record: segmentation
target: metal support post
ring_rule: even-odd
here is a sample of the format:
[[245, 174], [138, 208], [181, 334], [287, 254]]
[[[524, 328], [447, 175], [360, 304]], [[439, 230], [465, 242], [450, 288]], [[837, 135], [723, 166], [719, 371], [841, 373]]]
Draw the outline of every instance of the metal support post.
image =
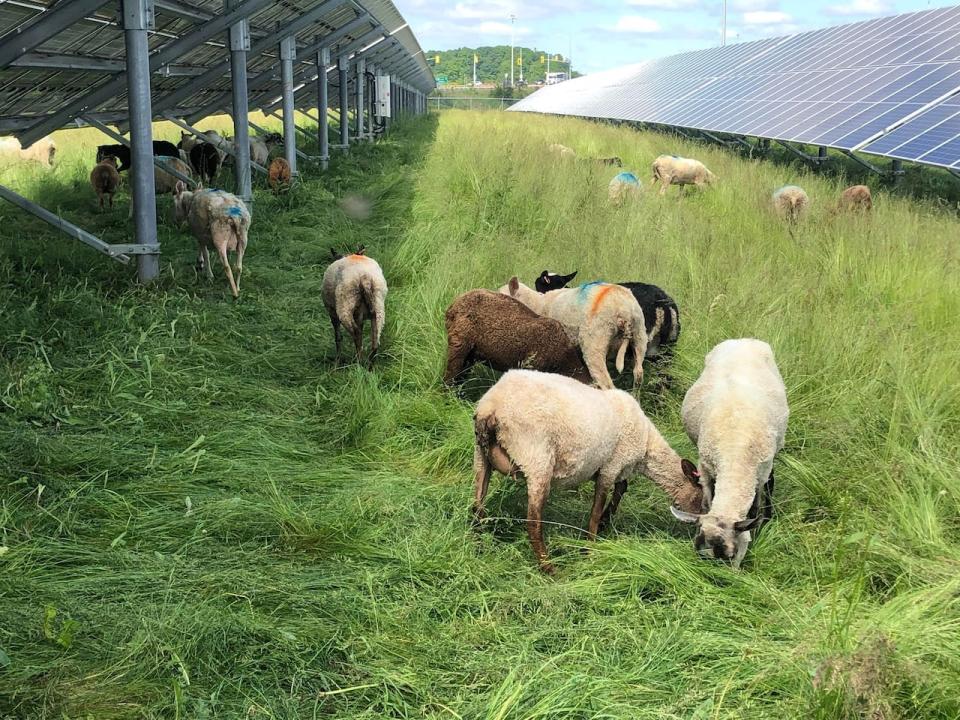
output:
[[[123, 0], [123, 17], [126, 57], [128, 103], [130, 120], [131, 158], [132, 165], [130, 173], [133, 196], [133, 210], [136, 242], [141, 245], [158, 246], [156, 219], [156, 206], [153, 165], [151, 90], [148, 32], [154, 28], [153, 0]], [[138, 255], [138, 277], [141, 282], [151, 282], [159, 276], [159, 246], [154, 254]]]
[[869, 170], [879, 175], [884, 175], [883, 171], [878, 167], [855, 155], [850, 150], [841, 149], [841, 152], [857, 163]]
[[329, 105], [328, 91], [327, 68], [330, 63], [330, 48], [321, 48], [317, 53], [316, 61], [318, 70], [317, 84], [318, 104], [318, 134], [320, 161], [322, 169], [327, 170], [329, 163], [329, 139], [328, 135], [329, 125], [328, 111]]
[[338, 62], [340, 105], [340, 114], [339, 118], [340, 128], [340, 143], [345, 154], [349, 149], [349, 120], [348, 113], [349, 111], [348, 80], [349, 58], [345, 55], [341, 55]]
[[[232, 109], [236, 155], [234, 166], [236, 175], [236, 194], [250, 209], [252, 202], [252, 187], [250, 163], [250, 152], [248, 118], [249, 113], [246, 58], [250, 45], [250, 37], [248, 21], [244, 18], [229, 28], [229, 42], [231, 62], [232, 96]], [[238, 4], [239, 0], [225, 0], [225, 11], [231, 10]]]
[[356, 135], [358, 140], [361, 141], [365, 139], [364, 91], [365, 85], [366, 62], [364, 58], [360, 58], [355, 62], [356, 76], [356, 85], [355, 89], [356, 101]]
[[798, 157], [804, 160], [815, 164], [818, 162], [818, 158], [810, 155], [795, 148], [787, 142], [779, 140], [774, 140], [779, 144]]
[[818, 165], [822, 165], [828, 161], [827, 147], [823, 146], [819, 146], [818, 149], [817, 161]]
[[893, 159], [892, 164], [892, 168], [893, 182], [898, 185], [901, 181], [904, 174], [902, 167], [902, 161], [898, 159]]
[[283, 129], [285, 157], [290, 166], [292, 176], [297, 174], [296, 163], [297, 158], [294, 110], [293, 71], [293, 62], [296, 56], [296, 48], [295, 37], [291, 36], [283, 39], [280, 44], [281, 75], [283, 102]]

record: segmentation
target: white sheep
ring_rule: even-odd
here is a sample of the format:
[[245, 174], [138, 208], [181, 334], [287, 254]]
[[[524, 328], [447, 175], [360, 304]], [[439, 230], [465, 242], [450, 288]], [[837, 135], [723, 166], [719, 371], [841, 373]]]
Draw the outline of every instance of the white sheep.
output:
[[772, 195], [772, 203], [775, 211], [781, 218], [791, 222], [797, 222], [804, 213], [809, 205], [810, 201], [806, 192], [798, 186], [792, 185], [787, 185], [776, 190]]
[[611, 203], [616, 206], [620, 206], [629, 198], [634, 198], [639, 197], [641, 189], [641, 184], [638, 178], [633, 173], [627, 172], [621, 172], [614, 177], [610, 182], [608, 186], [608, 197]]
[[[542, 571], [553, 573], [542, 535], [542, 510], [552, 488], [569, 488], [595, 479], [594, 501], [587, 528], [591, 539], [609, 522], [626, 490], [628, 481], [642, 473], [667, 493], [678, 506], [692, 510], [700, 508], [702, 490], [694, 479], [695, 465], [679, 457], [646, 416], [635, 399], [621, 390], [599, 390], [564, 376], [528, 370], [510, 370], [479, 400], [474, 416], [475, 517], [481, 520], [492, 469], [515, 479], [520, 472], [526, 481], [528, 499], [527, 530]], [[611, 489], [613, 494], [605, 510], [604, 506]]]
[[[209, 256], [209, 247], [215, 248], [221, 260], [234, 298], [239, 297], [239, 285], [251, 216], [243, 202], [234, 195], [220, 190], [206, 190], [188, 191], [184, 183], [180, 180], [176, 185], [174, 196], [175, 220], [179, 223], [187, 221], [198, 244], [198, 263], [205, 268], [208, 278], [213, 279], [213, 274]], [[236, 279], [228, 260], [228, 251], [236, 251]]]
[[588, 283], [577, 288], [566, 288], [541, 294], [525, 285], [514, 276], [507, 285], [500, 288], [499, 292], [515, 298], [538, 314], [557, 320], [564, 326], [572, 340], [578, 343], [591, 376], [600, 388], [609, 389], [615, 387], [606, 366], [607, 355], [613, 352], [615, 341], [620, 339], [615, 364], [618, 372], [622, 372], [628, 345], [632, 346], [634, 357], [633, 377], [635, 385], [640, 385], [643, 377], [642, 361], [647, 349], [647, 338], [642, 310], [630, 291], [620, 286], [601, 282]]
[[703, 504], [698, 514], [672, 508], [673, 514], [682, 521], [698, 523], [699, 529], [694, 542], [700, 555], [731, 561], [734, 568], [739, 568], [751, 539], [750, 530], [762, 524], [772, 513], [774, 455], [783, 447], [789, 413], [785, 387], [770, 346], [763, 341], [752, 339], [725, 340], [707, 353], [703, 372], [686, 394], [682, 407], [682, 419], [686, 432], [698, 448], [700, 481], [703, 488]]
[[282, 136], [277, 133], [270, 133], [263, 136], [252, 136], [249, 138], [250, 142], [250, 158], [253, 162], [263, 166], [267, 166], [269, 155], [273, 148], [282, 144]]
[[561, 144], [556, 143], [549, 145], [549, 151], [555, 155], [563, 159], [575, 159], [577, 156], [574, 150]]
[[46, 137], [37, 141], [28, 148], [24, 149], [17, 138], [6, 138], [0, 139], [0, 155], [17, 155], [22, 161], [37, 162], [46, 167], [53, 167], [57, 150], [56, 142], [52, 138]]
[[701, 189], [704, 185], [714, 183], [717, 178], [702, 162], [696, 160], [667, 155], [658, 156], [652, 165], [653, 173], [652, 183], [661, 182], [660, 195], [665, 194], [669, 186], [673, 184], [684, 186], [692, 184]]
[[385, 321], [385, 298], [387, 294], [387, 284], [380, 265], [374, 260], [366, 256], [362, 247], [356, 253], [342, 257], [331, 249], [334, 260], [324, 273], [322, 287], [322, 297], [334, 330], [337, 362], [341, 356], [341, 324], [350, 333], [354, 340], [358, 362], [362, 353], [363, 322], [369, 317], [371, 348], [368, 361], [372, 365], [379, 348], [380, 337]]

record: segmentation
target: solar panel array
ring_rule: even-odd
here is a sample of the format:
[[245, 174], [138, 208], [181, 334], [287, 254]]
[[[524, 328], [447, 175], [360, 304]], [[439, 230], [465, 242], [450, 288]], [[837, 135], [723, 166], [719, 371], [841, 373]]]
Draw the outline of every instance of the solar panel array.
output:
[[[38, 131], [46, 132], [67, 125], [84, 111], [107, 123], [126, 117], [125, 48], [119, 0], [18, 0], [0, 3], [0, 57], [5, 43], [16, 43], [26, 29], [72, 3], [78, 8], [89, 9], [77, 21], [65, 26], [7, 65], [0, 61], [0, 134], [13, 132], [28, 139]], [[412, 32], [390, 0], [237, 0], [233, 4], [254, 10], [248, 15], [252, 47], [247, 57], [251, 109], [273, 100], [279, 93], [279, 39], [292, 33], [296, 37], [301, 78], [317, 77], [315, 53], [319, 43], [331, 47], [334, 61], [338, 54], [363, 51], [369, 62], [383, 61], [382, 69], [425, 94], [434, 87], [434, 77]], [[225, 16], [224, 0], [154, 0], [155, 26], [149, 37], [152, 64], [156, 64], [151, 79], [153, 109], [159, 119], [164, 111], [186, 116], [220, 111], [218, 106], [228, 104], [231, 85], [226, 27], [218, 29], [200, 42], [189, 42]], [[330, 92], [331, 106], [337, 106], [338, 93]]]
[[960, 90], [960, 7], [949, 7], [882, 18], [793, 35], [680, 54], [546, 87], [513, 106], [511, 110], [627, 120], [744, 136], [752, 136], [874, 153], [942, 166], [957, 166], [960, 161], [960, 102], [955, 96]]

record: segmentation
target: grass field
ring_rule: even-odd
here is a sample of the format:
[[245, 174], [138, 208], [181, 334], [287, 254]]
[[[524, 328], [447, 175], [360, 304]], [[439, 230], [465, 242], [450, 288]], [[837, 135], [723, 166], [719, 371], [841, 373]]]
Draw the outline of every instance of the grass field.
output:
[[[54, 233], [5, 203], [0, 208], [0, 719], [431, 718], [867, 719], [960, 718], [960, 438], [958, 222], [934, 200], [914, 201], [877, 191], [873, 218], [831, 217], [826, 210], [843, 184], [786, 165], [744, 160], [715, 148], [575, 120], [453, 111], [400, 125], [390, 139], [357, 149], [286, 196], [257, 193], [241, 301], [233, 303], [219, 267], [213, 284], [195, 275], [193, 240], [162, 218], [163, 276], [156, 289], [134, 286], [133, 273]], [[440, 387], [445, 348], [442, 311], [457, 292], [499, 286], [515, 273], [529, 283], [544, 267], [590, 279], [656, 281], [678, 299], [684, 320], [670, 391], [656, 395], [652, 370], [638, 399], [683, 456], [695, 455], [678, 421], [680, 403], [710, 347], [724, 338], [755, 335], [774, 345], [793, 409], [786, 448], [777, 461], [777, 513], [737, 572], [695, 557], [691, 529], [672, 520], [665, 498], [641, 477], [631, 486], [612, 530], [594, 544], [581, 535], [593, 490], [553, 495], [547, 507], [548, 543], [560, 572], [554, 580], [538, 573], [523, 526], [526, 493], [498, 477], [492, 483], [488, 532], [470, 531], [472, 406], [494, 375], [480, 372], [459, 399]], [[332, 336], [319, 293], [329, 248], [363, 244], [383, 264], [390, 286], [381, 366], [332, 368]], [[5, 168], [0, 179], [114, 241], [128, 237], [125, 195], [113, 213], [99, 214], [86, 179], [97, 134], [79, 134], [50, 172]], [[645, 196], [619, 211], [604, 202], [611, 170], [553, 159], [545, 149], [559, 141], [586, 155], [618, 155], [646, 181], [651, 159], [662, 151], [701, 157], [721, 180], [708, 192]], [[791, 234], [768, 213], [768, 194], [787, 181], [803, 185], [815, 201], [811, 217]], [[362, 193], [375, 203], [370, 220], [351, 221], [336, 202], [347, 193]]]

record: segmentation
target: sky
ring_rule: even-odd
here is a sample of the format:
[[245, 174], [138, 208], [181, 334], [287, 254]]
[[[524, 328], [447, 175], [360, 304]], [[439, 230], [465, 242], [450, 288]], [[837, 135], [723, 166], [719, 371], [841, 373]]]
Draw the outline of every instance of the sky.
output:
[[[537, 0], [522, 2], [515, 0], [461, 0], [447, 3], [433, 0], [393, 0], [426, 51], [511, 43], [511, 14], [515, 15], [516, 44], [556, 53], [572, 54], [574, 69], [586, 74], [670, 54], [721, 44], [722, 0]], [[728, 0], [727, 23], [727, 43], [731, 43], [792, 33], [888, 15], [957, 4], [955, 0]]]

